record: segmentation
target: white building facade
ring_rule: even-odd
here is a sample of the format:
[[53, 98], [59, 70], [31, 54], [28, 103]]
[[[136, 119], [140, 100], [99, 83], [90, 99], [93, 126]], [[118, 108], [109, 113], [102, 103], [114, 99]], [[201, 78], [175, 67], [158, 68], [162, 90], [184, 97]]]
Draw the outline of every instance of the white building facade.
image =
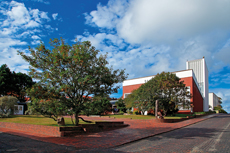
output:
[[209, 78], [208, 71], [208, 70], [204, 57], [201, 59], [200, 59], [189, 61], [186, 62], [186, 69], [192, 69], [195, 75], [201, 91], [202, 95], [204, 99], [203, 106], [203, 111], [209, 111], [209, 83], [208, 76]]
[[214, 106], [215, 107], [220, 104], [220, 101], [218, 97], [215, 93], [209, 93], [209, 105], [212, 107], [209, 109], [214, 110]]

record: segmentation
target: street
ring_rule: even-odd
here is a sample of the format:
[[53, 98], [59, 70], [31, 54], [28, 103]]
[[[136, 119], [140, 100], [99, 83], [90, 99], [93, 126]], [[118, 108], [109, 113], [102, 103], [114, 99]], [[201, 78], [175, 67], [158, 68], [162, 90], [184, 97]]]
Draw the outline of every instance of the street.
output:
[[0, 133], [0, 153], [10, 152], [39, 152], [43, 153], [48, 152], [99, 152], [97, 153], [105, 152], [112, 152], [116, 153], [129, 152], [157, 152], [175, 152], [179, 153], [188, 152], [196, 153], [205, 152], [213, 152], [230, 153], [230, 115], [220, 115], [198, 123], [179, 129], [169, 132], [158, 135], [148, 138], [140, 140], [113, 148], [105, 149], [102, 148], [98, 149], [85, 149], [79, 150], [74, 147], [70, 146], [59, 145], [35, 140], [23, 137], [11, 135], [6, 133]]

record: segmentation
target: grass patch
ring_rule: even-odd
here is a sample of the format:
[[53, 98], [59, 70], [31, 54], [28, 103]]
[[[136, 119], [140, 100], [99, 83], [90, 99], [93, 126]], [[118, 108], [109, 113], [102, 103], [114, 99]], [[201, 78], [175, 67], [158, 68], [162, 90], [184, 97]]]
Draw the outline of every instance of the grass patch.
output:
[[185, 117], [181, 117], [171, 116], [167, 116], [163, 118], [166, 119], [176, 119], [187, 118]]
[[[57, 122], [50, 118], [47, 118], [41, 115], [15, 115], [8, 118], [0, 118], [0, 122], [10, 122], [15, 123], [32, 124], [37, 125], [54, 126], [58, 126]], [[65, 118], [64, 117], [66, 126], [73, 126], [71, 119], [72, 118]], [[80, 124], [95, 124], [94, 120], [93, 123], [89, 123], [83, 122], [80, 118], [79, 123]]]
[[[123, 119], [121, 118], [127, 119], [131, 119], [129, 118], [136, 119], [155, 119], [155, 116], [151, 115], [107, 115], [111, 117], [111, 118], [116, 117], [114, 118], [118, 118], [121, 119], [119, 118]], [[102, 115], [101, 117], [103, 117]]]

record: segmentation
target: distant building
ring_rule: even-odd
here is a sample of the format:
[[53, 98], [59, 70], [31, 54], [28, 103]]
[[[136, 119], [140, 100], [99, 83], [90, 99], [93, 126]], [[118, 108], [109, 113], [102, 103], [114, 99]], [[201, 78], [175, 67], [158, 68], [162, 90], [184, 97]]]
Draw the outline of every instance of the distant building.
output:
[[[209, 106], [209, 102], [208, 97], [209, 99], [208, 92], [209, 92], [208, 87], [208, 70], [204, 58], [201, 59], [189, 61], [186, 62], [186, 70], [171, 72], [181, 79], [181, 81], [184, 81], [184, 83], [192, 95], [192, 96], [191, 100], [190, 100], [194, 107], [192, 108], [180, 108], [179, 112], [184, 113], [197, 112], [208, 111]], [[133, 90], [138, 88], [143, 84], [156, 76], [154, 75], [150, 76], [131, 79], [123, 81], [123, 98], [125, 98], [130, 94], [131, 94]]]
[[214, 110], [214, 106], [215, 108], [216, 106], [221, 104], [221, 102], [218, 96], [214, 93], [209, 93], [209, 105], [211, 108], [209, 109]]

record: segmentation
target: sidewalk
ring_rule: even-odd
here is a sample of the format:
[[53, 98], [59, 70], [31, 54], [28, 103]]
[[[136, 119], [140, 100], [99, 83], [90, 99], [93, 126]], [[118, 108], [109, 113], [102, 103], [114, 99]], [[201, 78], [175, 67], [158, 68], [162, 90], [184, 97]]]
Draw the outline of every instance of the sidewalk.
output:
[[97, 120], [120, 121], [124, 121], [125, 124], [129, 124], [130, 126], [123, 128], [110, 131], [95, 133], [88, 135], [81, 135], [73, 137], [52, 137], [45, 135], [36, 134], [31, 131], [27, 132], [23, 132], [18, 130], [14, 130], [5, 128], [0, 128], [0, 131], [3, 132], [15, 135], [26, 137], [37, 140], [47, 142], [69, 146], [73, 146], [79, 149], [105, 148], [109, 148], [114, 147], [132, 142], [149, 137], [159, 134], [174, 130], [180, 128], [199, 122], [211, 118], [220, 114], [214, 114], [208, 115], [203, 117], [191, 119], [185, 121], [174, 123], [159, 123], [154, 120], [156, 119], [144, 120], [121, 119], [117, 119], [105, 117], [84, 117], [84, 119], [88, 120], [92, 119]]

